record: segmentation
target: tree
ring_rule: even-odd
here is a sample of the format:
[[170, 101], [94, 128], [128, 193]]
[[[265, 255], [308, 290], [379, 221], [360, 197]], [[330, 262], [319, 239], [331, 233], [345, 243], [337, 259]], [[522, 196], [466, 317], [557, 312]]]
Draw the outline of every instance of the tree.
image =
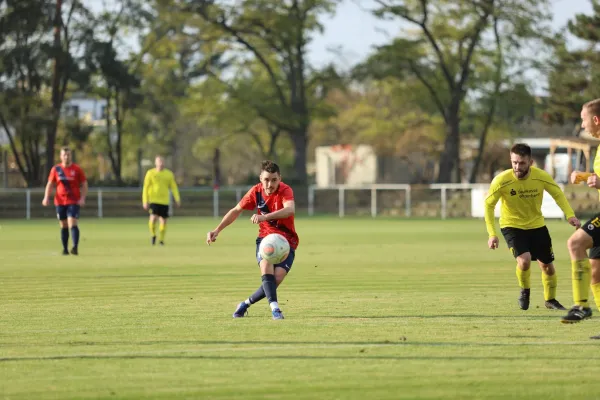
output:
[[508, 43], [516, 47], [521, 40], [532, 39], [539, 35], [538, 24], [547, 20], [547, 1], [525, 0], [467, 0], [460, 2], [445, 0], [376, 0], [379, 6], [373, 13], [382, 18], [399, 18], [417, 28], [417, 33], [407, 34], [387, 45], [379, 47], [368, 63], [375, 72], [405, 76], [414, 76], [426, 87], [439, 113], [444, 119], [446, 130], [444, 149], [441, 155], [438, 182], [450, 182], [454, 172], [454, 180], [460, 180], [459, 155], [463, 106], [469, 93], [477, 89], [473, 87], [474, 69], [477, 64], [498, 65], [494, 58], [497, 52], [488, 50], [496, 45], [487, 40], [495, 26], [500, 25]]
[[[58, 120], [69, 82], [85, 80], [85, 74], [81, 72], [79, 59], [72, 52], [74, 45], [85, 41], [88, 32], [80, 23], [88, 13], [78, 0], [68, 2], [43, 0], [8, 0], [5, 7], [1, 7], [0, 24], [0, 98], [0, 126], [7, 134], [16, 163], [27, 185], [32, 186], [40, 184], [44, 173], [53, 165], [55, 140]], [[43, 158], [44, 146], [46, 155], [45, 166]]]
[[566, 124], [571, 125], [573, 134], [577, 135], [580, 130], [580, 114], [582, 103], [600, 97], [600, 48], [598, 44], [600, 40], [600, 3], [592, 1], [593, 15], [578, 14], [568, 22], [568, 31], [583, 42], [582, 49], [569, 50], [564, 36], [557, 36], [554, 57], [549, 73], [548, 86], [547, 122], [561, 125]]
[[86, 57], [87, 66], [95, 78], [93, 91], [106, 101], [105, 123], [106, 135], [106, 147], [114, 177], [118, 185], [122, 184], [123, 156], [123, 138], [126, 129], [125, 121], [130, 112], [142, 103], [142, 97], [140, 92], [141, 80], [139, 76], [139, 67], [147, 49], [142, 49], [139, 54], [121, 55], [118, 50], [121, 36], [126, 29], [141, 29], [150, 17], [143, 9], [141, 4], [134, 0], [122, 0], [117, 3], [118, 10], [114, 11], [104, 10], [96, 20], [97, 28], [94, 38], [87, 50]]
[[[53, 24], [53, 39], [52, 46], [49, 50], [52, 61], [51, 94], [51, 118], [46, 137], [46, 171], [50, 171], [54, 164], [54, 159], [57, 131], [63, 105], [69, 82], [73, 80], [79, 84], [85, 84], [88, 78], [87, 72], [80, 69], [81, 54], [77, 54], [76, 47], [80, 46], [87, 42], [92, 36], [92, 30], [86, 21], [91, 17], [90, 13], [79, 0], [73, 0], [69, 2], [64, 0], [55, 0]], [[62, 18], [66, 11], [66, 20]]]
[[229, 95], [243, 101], [252, 100], [249, 104], [260, 118], [269, 126], [288, 135], [291, 140], [295, 152], [293, 169], [298, 183], [307, 183], [306, 164], [310, 125], [321, 100], [319, 79], [311, 79], [313, 72], [306, 58], [307, 47], [311, 40], [311, 35], [322, 28], [317, 19], [321, 14], [333, 11], [336, 0], [249, 0], [218, 4], [213, 1], [189, 1], [182, 1], [185, 10], [199, 16], [207, 26], [198, 34], [216, 52], [226, 50], [235, 57], [231, 60], [232, 67], [225, 74], [221, 70], [212, 77], [228, 84], [228, 76], [240, 77], [246, 74], [250, 65], [260, 67], [267, 78], [267, 85], [249, 87], [254, 92], [240, 93], [235, 86], [230, 86]]

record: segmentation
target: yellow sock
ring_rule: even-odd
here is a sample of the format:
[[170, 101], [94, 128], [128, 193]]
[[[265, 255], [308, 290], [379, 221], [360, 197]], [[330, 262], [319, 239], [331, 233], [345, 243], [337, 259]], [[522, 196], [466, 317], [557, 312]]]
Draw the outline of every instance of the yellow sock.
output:
[[557, 280], [557, 275], [556, 271], [553, 275], [548, 275], [542, 272], [542, 281], [544, 289], [544, 298], [546, 301], [551, 300], [556, 298]]
[[589, 290], [591, 279], [591, 268], [589, 260], [585, 258], [585, 260], [572, 261], [572, 283], [574, 304], [589, 308], [588, 302]]
[[517, 265], [516, 272], [516, 274], [518, 279], [519, 285], [522, 289], [529, 289], [530, 287], [530, 279], [531, 269], [529, 269], [525, 271], [521, 270]]
[[155, 222], [151, 221], [150, 220], [148, 224], [149, 226], [149, 230], [151, 234], [152, 237], [156, 236], [156, 231]]
[[159, 241], [164, 241], [164, 239], [166, 231], [166, 224], [162, 224], [162, 222], [159, 227]]
[[600, 311], [600, 283], [596, 283], [596, 284], [591, 285], [592, 292], [594, 296], [597, 307]]

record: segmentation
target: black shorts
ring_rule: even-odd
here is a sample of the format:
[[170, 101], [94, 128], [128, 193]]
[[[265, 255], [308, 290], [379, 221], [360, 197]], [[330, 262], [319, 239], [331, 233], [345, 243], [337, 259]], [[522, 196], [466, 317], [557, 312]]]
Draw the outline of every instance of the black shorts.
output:
[[57, 218], [61, 221], [67, 220], [69, 218], [79, 219], [80, 210], [80, 206], [76, 204], [66, 205], [56, 206]]
[[593, 241], [593, 247], [589, 251], [589, 259], [600, 259], [600, 214], [597, 214], [589, 220], [584, 223], [581, 228], [583, 230], [592, 237]]
[[551, 264], [554, 260], [554, 256], [550, 234], [546, 226], [527, 230], [509, 227], [502, 228], [501, 231], [511, 252], [515, 258], [525, 253], [530, 252], [532, 260], [538, 260], [545, 264]]
[[151, 214], [156, 215], [160, 217], [165, 219], [169, 217], [169, 206], [167, 205], [152, 203], [149, 204], [150, 212]]

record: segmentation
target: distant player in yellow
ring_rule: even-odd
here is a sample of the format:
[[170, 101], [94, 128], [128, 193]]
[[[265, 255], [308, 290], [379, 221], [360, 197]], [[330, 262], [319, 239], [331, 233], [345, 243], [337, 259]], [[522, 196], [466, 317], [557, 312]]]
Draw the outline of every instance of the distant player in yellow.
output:
[[[572, 281], [574, 305], [569, 311], [567, 315], [562, 318], [561, 323], [575, 323], [591, 317], [592, 312], [588, 302], [589, 298], [590, 285], [598, 308], [600, 311], [600, 212], [583, 224], [581, 229], [576, 230], [569, 239], [567, 243], [570, 255], [572, 268]], [[587, 133], [596, 138], [600, 138], [600, 99], [595, 99], [583, 105], [581, 113], [582, 127]], [[596, 190], [600, 190], [600, 179], [597, 174], [600, 170], [600, 156], [596, 155], [593, 166], [595, 173], [591, 174], [575, 171], [571, 174], [571, 182], [575, 184], [586, 181], [587, 186]], [[600, 339], [600, 335], [591, 337], [593, 339]]]
[[170, 190], [173, 195], [176, 205], [180, 207], [180, 196], [176, 182], [173, 173], [164, 167], [164, 159], [160, 156], [156, 156], [155, 161], [155, 167], [147, 172], [144, 181], [142, 198], [144, 210], [150, 210], [149, 227], [152, 239], [152, 245], [156, 244], [156, 220], [159, 219], [159, 241], [160, 245], [164, 245], [164, 240], [166, 232], [166, 224], [169, 216]]
[[512, 168], [497, 175], [492, 182], [485, 203], [485, 221], [489, 237], [487, 246], [491, 249], [498, 249], [499, 241], [495, 226], [494, 210], [498, 201], [502, 199], [500, 222], [501, 231], [517, 263], [516, 273], [521, 291], [518, 301], [521, 310], [528, 310], [530, 302], [530, 266], [532, 260], [537, 260], [542, 271], [542, 281], [544, 289], [545, 306], [550, 309], [566, 309], [556, 300], [557, 276], [553, 263], [554, 259], [551, 238], [541, 211], [544, 190], [550, 194], [564, 213], [570, 225], [579, 228], [580, 224], [562, 191], [549, 174], [543, 170], [532, 166], [531, 148], [525, 144], [514, 144], [510, 150]]

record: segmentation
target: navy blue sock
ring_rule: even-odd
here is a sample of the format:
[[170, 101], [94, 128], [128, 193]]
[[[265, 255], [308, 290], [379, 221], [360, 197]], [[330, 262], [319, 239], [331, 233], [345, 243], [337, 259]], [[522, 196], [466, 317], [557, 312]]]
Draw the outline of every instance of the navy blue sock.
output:
[[71, 233], [73, 240], [74, 247], [76, 248], [78, 247], [80, 232], [78, 226], [73, 226], [71, 229]]
[[254, 304], [263, 299], [266, 297], [265, 292], [262, 285], [249, 297], [250, 304]]
[[61, 238], [64, 250], [67, 250], [68, 248], [69, 234], [69, 229], [67, 228], [61, 228]]
[[275, 276], [272, 274], [266, 274], [262, 276], [262, 287], [269, 302], [270, 303], [277, 302], [276, 285]]

